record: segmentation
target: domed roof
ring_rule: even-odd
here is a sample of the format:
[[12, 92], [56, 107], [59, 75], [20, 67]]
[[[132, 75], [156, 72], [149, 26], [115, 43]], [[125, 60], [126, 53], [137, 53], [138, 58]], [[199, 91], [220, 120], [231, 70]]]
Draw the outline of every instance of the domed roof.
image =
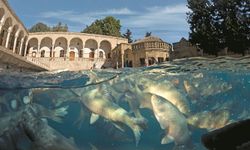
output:
[[158, 37], [154, 36], [150, 36], [146, 37], [144, 39], [140, 39], [133, 43], [134, 44], [142, 43], [147, 42], [165, 42], [163, 40]]

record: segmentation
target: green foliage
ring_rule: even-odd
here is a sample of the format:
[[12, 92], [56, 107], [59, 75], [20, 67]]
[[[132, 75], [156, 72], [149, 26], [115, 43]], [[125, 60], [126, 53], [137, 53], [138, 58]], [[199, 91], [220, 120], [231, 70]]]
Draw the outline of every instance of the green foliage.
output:
[[67, 24], [63, 25], [60, 21], [57, 25], [52, 28], [52, 31], [55, 32], [68, 32], [68, 28]]
[[36, 24], [29, 29], [29, 32], [47, 32], [51, 31], [50, 27], [43, 23], [40, 22]]
[[132, 38], [131, 34], [132, 36], [132, 32], [128, 29], [127, 29], [126, 33], [123, 34], [123, 37], [128, 39], [128, 43], [132, 43], [133, 42]]
[[249, 13], [250, 5], [250, 0], [236, 0], [238, 1], [232, 0], [188, 0], [188, 7], [192, 11], [188, 13], [188, 21], [190, 25], [190, 31], [191, 29], [190, 37], [190, 41], [194, 44], [198, 43], [203, 50], [207, 53], [212, 54], [216, 54], [219, 50], [227, 47], [229, 50], [238, 53], [243, 53], [246, 49], [250, 47], [249, 42], [250, 44], [250, 28], [249, 30], [250, 24], [250, 17]]
[[148, 37], [152, 35], [152, 32], [146, 32], [145, 37]]
[[38, 23], [33, 26], [29, 31], [32, 32], [68, 32], [68, 26], [65, 24], [64, 26], [60, 21], [56, 26], [52, 27], [52, 28], [47, 25], [43, 23]]
[[121, 37], [121, 35], [120, 28], [121, 30], [120, 20], [113, 18], [115, 17], [109, 16], [105, 18], [100, 20], [97, 20], [91, 24], [92, 25], [86, 27], [82, 32], [85, 33], [96, 34], [107, 35]]

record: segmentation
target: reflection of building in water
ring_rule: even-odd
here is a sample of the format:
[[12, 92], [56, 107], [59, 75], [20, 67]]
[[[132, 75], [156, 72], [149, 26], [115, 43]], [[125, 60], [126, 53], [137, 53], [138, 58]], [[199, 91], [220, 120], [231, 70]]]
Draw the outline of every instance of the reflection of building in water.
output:
[[112, 56], [117, 59], [113, 59], [113, 65], [118, 64], [118, 67], [136, 67], [152, 65], [158, 63], [160, 63], [169, 59], [169, 53], [171, 49], [171, 45], [165, 42], [161, 39], [157, 37], [151, 36], [147, 37], [143, 38], [145, 39], [138, 40], [130, 45], [131, 44], [121, 44], [116, 47], [112, 52]]
[[196, 44], [196, 46], [192, 45], [189, 41], [184, 38], [182, 38], [179, 42], [175, 43], [173, 43], [173, 47], [174, 51], [173, 50], [172, 56], [174, 59], [183, 58], [194, 57], [201, 56], [203, 55], [203, 51], [201, 49], [200, 50]]

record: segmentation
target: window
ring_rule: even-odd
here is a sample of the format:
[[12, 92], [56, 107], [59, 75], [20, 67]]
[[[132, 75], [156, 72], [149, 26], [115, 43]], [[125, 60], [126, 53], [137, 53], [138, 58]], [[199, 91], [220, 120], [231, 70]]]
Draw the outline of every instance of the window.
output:
[[99, 53], [99, 58], [103, 58], [103, 52], [101, 50]]
[[112, 54], [108, 53], [108, 59], [112, 58], [111, 57], [111, 55]]
[[83, 56], [83, 50], [80, 50], [79, 53], [79, 58], [82, 58]]
[[89, 58], [94, 58], [94, 52], [90, 52], [89, 54]]
[[64, 50], [61, 50], [60, 53], [60, 57], [64, 57]]
[[158, 63], [162, 63], [164, 60], [164, 58], [162, 57], [158, 57]]
[[145, 65], [145, 58], [140, 58], [140, 65], [143, 66]]
[[41, 52], [41, 57], [45, 57], [45, 50], [44, 50], [42, 51]]
[[32, 52], [32, 57], [36, 57], [36, 52]]

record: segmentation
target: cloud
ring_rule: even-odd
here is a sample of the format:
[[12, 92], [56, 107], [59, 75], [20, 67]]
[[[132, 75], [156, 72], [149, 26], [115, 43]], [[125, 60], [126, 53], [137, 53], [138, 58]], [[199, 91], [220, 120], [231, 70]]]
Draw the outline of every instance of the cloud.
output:
[[91, 13], [94, 15], [132, 15], [136, 14], [136, 12], [131, 10], [127, 8], [122, 8], [120, 9], [112, 9], [102, 12], [97, 12]]
[[45, 12], [41, 14], [42, 19], [43, 18], [48, 18], [46, 19], [52, 18], [57, 19], [64, 20], [76, 23], [81, 23], [89, 24], [95, 20], [103, 17], [106, 16], [112, 15], [117, 16], [124, 16], [133, 15], [137, 13], [127, 8], [121, 8], [119, 9], [110, 9], [106, 11], [98, 11], [83, 13], [82, 14], [74, 12], [74, 11], [61, 10], [55, 11]]
[[139, 11], [132, 10], [128, 8], [123, 8], [109, 9], [105, 11], [96, 11], [81, 13], [73, 11], [65, 10], [60, 10], [41, 13], [40, 17], [44, 19], [50, 19], [64, 21], [68, 24], [70, 30], [76, 31], [84, 26], [91, 24], [94, 20], [102, 18], [111, 15], [116, 17], [120, 19], [123, 29], [128, 28], [134, 30], [137, 35], [133, 35], [136, 39], [138, 35], [144, 35], [148, 31], [153, 33], [153, 34], [165, 36], [165, 37], [169, 36], [173, 37], [174, 36], [176, 40], [179, 34], [180, 36], [187, 35], [189, 30], [188, 28], [188, 24], [186, 20], [187, 17], [186, 14], [189, 10], [185, 3], [178, 4], [163, 6], [155, 6], [149, 7]]
[[126, 18], [123, 22], [126, 26], [135, 26], [143, 28], [153, 28], [173, 30], [182, 30], [187, 27], [186, 14], [187, 11], [188, 13], [188, 9], [185, 4], [180, 4], [176, 5], [162, 7], [156, 6], [155, 7], [147, 8], [145, 13], [139, 15]]

